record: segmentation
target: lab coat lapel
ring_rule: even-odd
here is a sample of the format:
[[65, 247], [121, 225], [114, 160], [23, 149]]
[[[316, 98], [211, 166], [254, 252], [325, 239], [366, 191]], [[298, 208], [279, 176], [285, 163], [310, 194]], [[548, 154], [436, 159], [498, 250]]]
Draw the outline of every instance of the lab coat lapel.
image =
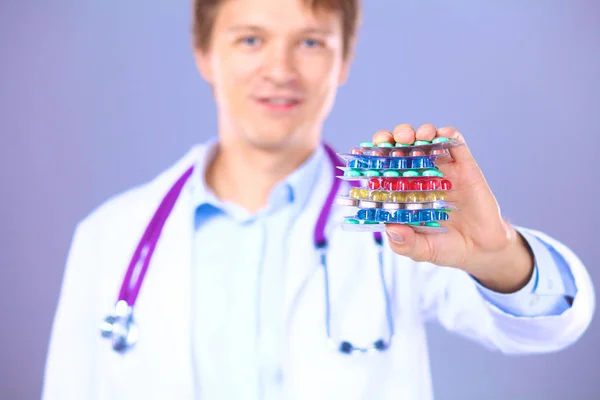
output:
[[[130, 394], [130, 398], [193, 399], [194, 382], [191, 341], [191, 279], [192, 257], [193, 209], [188, 185], [186, 185], [165, 224], [151, 261], [143, 286], [136, 303], [135, 315], [140, 331], [140, 340], [130, 355], [138, 360], [133, 365], [138, 369], [138, 373], [126, 373], [124, 377], [128, 383], [121, 387], [129, 387], [136, 392]], [[167, 190], [160, 185], [156, 185], [157, 196], [164, 196]], [[180, 174], [167, 179], [173, 184]], [[131, 382], [132, 379], [140, 382]]]

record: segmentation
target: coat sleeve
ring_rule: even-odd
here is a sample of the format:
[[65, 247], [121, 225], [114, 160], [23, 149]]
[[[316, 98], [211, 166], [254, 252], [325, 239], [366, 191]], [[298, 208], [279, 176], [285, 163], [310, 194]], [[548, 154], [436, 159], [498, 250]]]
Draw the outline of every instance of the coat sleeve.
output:
[[63, 399], [91, 399], [95, 398], [94, 392], [97, 339], [99, 332], [100, 321], [92, 321], [91, 315], [96, 316], [94, 310], [97, 306], [94, 297], [94, 284], [96, 280], [92, 249], [93, 239], [86, 230], [85, 225], [79, 224], [76, 229], [68, 255], [49, 343], [42, 394], [42, 399], [46, 400]]
[[[561, 350], [577, 341], [590, 325], [595, 305], [595, 295], [590, 276], [579, 258], [565, 245], [543, 233], [517, 227], [532, 247], [536, 265], [539, 271], [550, 269], [556, 270], [555, 259], [544, 252], [544, 247], [550, 247], [564, 260], [563, 267], [567, 266], [573, 279], [574, 293], [565, 294], [568, 298], [569, 306], [559, 312], [518, 314], [512, 313], [490, 301], [488, 296], [484, 296], [477, 283], [472, 277], [460, 270], [434, 266], [426, 264], [421, 272], [423, 290], [421, 300], [421, 306], [426, 319], [437, 319], [446, 329], [482, 343], [487, 347], [507, 354], [546, 353]], [[532, 306], [539, 302], [540, 296], [557, 296], [561, 293], [551, 293], [540, 284], [540, 289], [535, 289], [526, 296], [519, 292], [518, 302], [529, 301]], [[545, 246], [536, 246], [535, 240], [540, 241]], [[554, 286], [562, 289], [569, 285], [564, 284]]]

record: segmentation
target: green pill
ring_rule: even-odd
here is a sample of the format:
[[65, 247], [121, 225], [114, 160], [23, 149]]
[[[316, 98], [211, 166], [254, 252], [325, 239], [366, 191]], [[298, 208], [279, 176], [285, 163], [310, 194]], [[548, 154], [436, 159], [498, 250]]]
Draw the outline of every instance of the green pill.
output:
[[408, 225], [416, 226], [420, 226], [420, 222], [409, 222]]
[[449, 140], [448, 138], [444, 137], [437, 137], [433, 139], [432, 143], [439, 143], [448, 142]]
[[432, 227], [440, 227], [441, 225], [437, 222], [427, 222], [426, 221], [425, 226]]
[[381, 176], [381, 173], [379, 171], [375, 170], [368, 170], [364, 172], [364, 175], [367, 176], [372, 177], [376, 177]]
[[359, 147], [365, 147], [369, 148], [374, 147], [374, 144], [371, 142], [364, 142], [360, 143]]
[[357, 224], [361, 223], [356, 219], [348, 218], [345, 220], [345, 223], [350, 224]]
[[388, 177], [397, 177], [401, 176], [400, 172], [393, 170], [388, 170], [383, 173], [383, 176]]
[[344, 172], [345, 177], [346, 176], [357, 177], [362, 176], [362, 174], [360, 170], [354, 169], [350, 169]]
[[396, 142], [395, 147], [408, 147], [412, 146], [409, 144], [397, 143]]
[[440, 171], [435, 169], [429, 169], [422, 172], [422, 176], [434, 177], [442, 177], [443, 175], [444, 174]]
[[427, 145], [432, 143], [429, 141], [422, 140], [418, 140], [414, 142], [414, 146]]
[[366, 220], [365, 219], [364, 224], [377, 224], [380, 222], [374, 221]]
[[408, 171], [404, 171], [402, 174], [403, 177], [413, 177], [420, 176], [419, 172], [414, 170], [406, 170]]
[[386, 142], [383, 142], [378, 144], [378, 147], [383, 148], [390, 148], [394, 146], [390, 143]]

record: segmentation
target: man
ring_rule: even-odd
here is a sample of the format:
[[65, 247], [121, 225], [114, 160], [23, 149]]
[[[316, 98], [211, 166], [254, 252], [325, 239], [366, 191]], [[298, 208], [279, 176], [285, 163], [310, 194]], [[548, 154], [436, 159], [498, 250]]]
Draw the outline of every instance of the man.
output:
[[[111, 199], [78, 225], [69, 257], [49, 351], [44, 393], [45, 399], [131, 399], [136, 398], [213, 399], [428, 399], [432, 398], [424, 328], [427, 318], [436, 318], [448, 329], [506, 353], [539, 353], [559, 350], [575, 342], [588, 327], [594, 310], [594, 292], [586, 269], [568, 247], [540, 232], [514, 227], [502, 219], [495, 199], [466, 144], [451, 150], [455, 162], [442, 167], [453, 184], [459, 213], [453, 213], [445, 235], [416, 234], [408, 225], [389, 226], [384, 239], [382, 258], [387, 286], [383, 291], [378, 271], [380, 247], [369, 234], [343, 232], [339, 226], [343, 213], [334, 208], [322, 233], [317, 222], [334, 180], [329, 152], [321, 143], [322, 126], [334, 102], [336, 90], [348, 77], [359, 16], [358, 0], [194, 0], [194, 49], [199, 72], [212, 88], [218, 108], [219, 139], [195, 148], [153, 181]], [[114, 305], [129, 261], [135, 252], [134, 267], [150, 261], [148, 268], [133, 269], [145, 279], [135, 302], [134, 318], [139, 328], [139, 341], [125, 352], [112, 351], [111, 342], [100, 337], [98, 325]], [[378, 131], [372, 140], [406, 143], [442, 136], [465, 142], [455, 128], [424, 125], [416, 129], [402, 123], [390, 131]], [[174, 208], [149, 231], [142, 235], [164, 196], [172, 187], [181, 192], [165, 201]], [[378, 348], [370, 355], [344, 351], [354, 346], [373, 346]], [[137, 291], [135, 276], [122, 290]], [[149, 239], [136, 249], [141, 236]], [[328, 264], [327, 276], [319, 261]], [[321, 233], [326, 240], [313, 239]]]

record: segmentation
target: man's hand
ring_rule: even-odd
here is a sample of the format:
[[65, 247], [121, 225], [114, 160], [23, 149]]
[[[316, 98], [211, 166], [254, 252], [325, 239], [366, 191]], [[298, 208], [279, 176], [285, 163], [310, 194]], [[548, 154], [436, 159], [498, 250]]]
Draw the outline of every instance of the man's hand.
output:
[[453, 127], [436, 128], [431, 124], [422, 125], [416, 132], [410, 125], [400, 124], [392, 131], [378, 131], [373, 138], [373, 142], [377, 144], [383, 142], [412, 144], [416, 140], [432, 140], [438, 136], [455, 140], [463, 144], [449, 150], [454, 162], [438, 165], [444, 176], [452, 182], [452, 189], [447, 198], [460, 210], [449, 213], [450, 219], [439, 223], [447, 229], [447, 234], [426, 234], [416, 233], [409, 225], [389, 224], [386, 229], [392, 250], [398, 254], [406, 256], [418, 262], [428, 262], [438, 265], [458, 268], [470, 274], [486, 287], [497, 292], [508, 293], [516, 291], [523, 287], [529, 280], [533, 271], [533, 257], [527, 244], [518, 232], [503, 219], [497, 202], [481, 171], [469, 150], [462, 135]]

